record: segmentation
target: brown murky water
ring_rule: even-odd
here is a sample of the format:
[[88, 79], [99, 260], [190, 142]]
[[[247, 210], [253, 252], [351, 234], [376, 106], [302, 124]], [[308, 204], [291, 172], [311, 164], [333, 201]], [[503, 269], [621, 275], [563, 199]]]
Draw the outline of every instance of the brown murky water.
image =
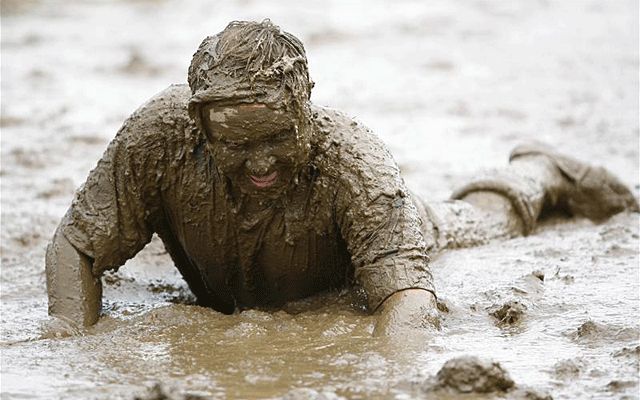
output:
[[533, 236], [445, 254], [433, 262], [435, 282], [446, 309], [440, 334], [389, 339], [371, 338], [374, 320], [357, 309], [349, 292], [324, 294], [276, 312], [254, 311], [228, 316], [190, 305], [188, 292], [157, 240], [116, 274], [105, 277], [105, 316], [98, 325], [71, 338], [47, 338], [41, 327], [47, 318], [43, 268], [44, 248], [73, 193], [128, 113], [171, 82], [184, 82], [189, 58], [203, 36], [221, 29], [230, 19], [270, 17], [305, 41], [316, 88], [313, 101], [346, 110], [380, 133], [403, 168], [410, 186], [431, 199], [442, 199], [477, 168], [502, 164], [510, 147], [525, 139], [538, 138], [558, 145], [580, 157], [606, 164], [638, 193], [638, 6], [634, 1], [594, 2], [398, 2], [390, 11], [383, 2], [310, 2], [304, 6], [284, 1], [275, 6], [249, 0], [223, 3], [157, 1], [84, 3], [2, 2], [2, 143], [1, 314], [1, 398], [50, 399], [134, 398], [158, 381], [177, 394], [191, 393], [216, 398], [277, 398], [288, 395], [300, 398], [422, 398], [424, 384], [446, 361], [461, 355], [474, 355], [500, 362], [516, 383], [550, 393], [555, 398], [637, 398], [640, 349], [639, 216], [622, 214], [603, 224], [555, 219], [543, 225]]

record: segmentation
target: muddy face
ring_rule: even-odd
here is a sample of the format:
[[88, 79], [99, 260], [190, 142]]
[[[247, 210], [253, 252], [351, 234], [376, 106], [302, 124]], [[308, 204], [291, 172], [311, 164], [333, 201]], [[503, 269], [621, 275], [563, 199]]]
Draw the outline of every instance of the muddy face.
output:
[[300, 149], [301, 141], [296, 118], [291, 113], [259, 103], [223, 106], [212, 104], [202, 106], [201, 116], [217, 166], [221, 173], [228, 178], [235, 189], [249, 195], [270, 198], [279, 197], [293, 182], [300, 168], [306, 161], [306, 153]]

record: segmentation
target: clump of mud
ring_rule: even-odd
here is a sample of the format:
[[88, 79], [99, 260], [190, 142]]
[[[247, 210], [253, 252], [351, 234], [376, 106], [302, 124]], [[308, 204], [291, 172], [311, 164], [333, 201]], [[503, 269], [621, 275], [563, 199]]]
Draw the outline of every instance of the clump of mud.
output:
[[450, 394], [481, 394], [506, 395], [511, 399], [548, 400], [553, 398], [549, 395], [530, 388], [517, 386], [508, 373], [498, 362], [479, 358], [474, 356], [462, 356], [446, 361], [435, 377], [426, 382], [422, 389], [426, 392], [437, 393], [446, 392]]
[[527, 309], [527, 307], [521, 302], [517, 300], [510, 300], [505, 303], [501, 306], [493, 308], [489, 310], [489, 314], [496, 319], [498, 325], [513, 325], [521, 321]]
[[437, 308], [439, 312], [444, 313], [449, 313], [449, 307], [447, 304], [446, 300], [440, 299], [438, 299], [437, 302]]
[[636, 360], [640, 360], [640, 345], [635, 345], [637, 346], [626, 347], [614, 352], [613, 355], [614, 357], [635, 358]]
[[638, 385], [637, 381], [627, 380], [612, 380], [607, 384], [606, 388], [608, 391], [615, 392], [625, 391], [627, 389], [633, 388], [637, 386]]
[[568, 359], [557, 362], [554, 366], [554, 371], [557, 378], [563, 379], [567, 379], [574, 378], [580, 375], [580, 374], [584, 368], [584, 362], [580, 359]]
[[635, 370], [640, 372], [640, 345], [634, 345], [636, 346], [623, 347], [622, 349], [615, 351], [610, 355], [617, 359], [624, 364], [631, 366]]
[[484, 393], [503, 392], [512, 388], [515, 384], [507, 372], [499, 363], [487, 360], [482, 360], [476, 357], [470, 356], [464, 356], [448, 360], [436, 375], [436, 383], [434, 388], [439, 389], [447, 389], [461, 393]]
[[575, 333], [575, 338], [584, 338], [588, 339], [592, 338], [596, 338], [601, 335], [606, 331], [604, 327], [597, 323], [591, 320], [588, 320], [578, 327]]
[[157, 383], [155, 385], [148, 389], [146, 393], [140, 396], [135, 396], [133, 400], [205, 400], [208, 398], [206, 397], [194, 394], [177, 394], [165, 388], [161, 384]]
[[539, 270], [535, 270], [530, 274], [541, 281], [544, 281], [545, 277], [545, 275], [543, 271]]
[[617, 326], [619, 325], [596, 322], [590, 319], [580, 325], [577, 329], [565, 333], [576, 341], [592, 341], [605, 340], [612, 341], [637, 340], [639, 333], [638, 328], [626, 327]]

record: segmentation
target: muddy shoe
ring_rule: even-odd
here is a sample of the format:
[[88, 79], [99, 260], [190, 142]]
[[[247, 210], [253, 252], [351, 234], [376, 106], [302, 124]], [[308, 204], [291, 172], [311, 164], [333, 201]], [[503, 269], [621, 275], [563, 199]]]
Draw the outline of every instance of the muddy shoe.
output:
[[559, 189], [558, 200], [566, 204], [572, 214], [585, 217], [597, 222], [602, 221], [616, 214], [626, 210], [634, 212], [640, 212], [640, 208], [636, 199], [629, 189], [615, 176], [604, 168], [592, 166], [567, 156], [556, 153], [548, 146], [538, 143], [517, 146], [510, 155], [510, 161], [522, 157], [530, 155], [543, 155], [548, 157], [555, 165], [567, 181], [566, 185]]

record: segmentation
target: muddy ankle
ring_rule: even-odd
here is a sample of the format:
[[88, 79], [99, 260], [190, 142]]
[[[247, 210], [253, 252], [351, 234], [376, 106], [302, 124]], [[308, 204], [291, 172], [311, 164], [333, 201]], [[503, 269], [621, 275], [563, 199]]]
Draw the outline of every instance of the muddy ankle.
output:
[[542, 154], [532, 154], [519, 157], [511, 161], [510, 165], [524, 178], [533, 180], [539, 184], [544, 194], [544, 207], [551, 209], [556, 208], [564, 199], [571, 190], [572, 184], [550, 158]]
[[507, 197], [492, 191], [476, 191], [468, 194], [461, 199], [466, 202], [481, 210], [492, 213], [508, 213], [513, 210], [511, 202]]
[[507, 197], [497, 192], [485, 190], [480, 190], [469, 193], [461, 199], [471, 205], [485, 214], [488, 221], [492, 221], [492, 223], [504, 226], [508, 237], [515, 236], [523, 233], [525, 229], [523, 221], [521, 217], [514, 207], [511, 200]]

